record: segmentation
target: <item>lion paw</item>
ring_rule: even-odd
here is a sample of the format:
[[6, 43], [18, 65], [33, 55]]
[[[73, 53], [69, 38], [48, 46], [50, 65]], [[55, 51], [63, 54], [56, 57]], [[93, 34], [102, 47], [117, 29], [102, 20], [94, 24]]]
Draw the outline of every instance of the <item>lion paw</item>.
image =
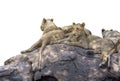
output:
[[101, 63], [100, 62], [99, 67], [103, 69], [107, 68], [107, 64], [105, 63]]
[[24, 50], [20, 52], [22, 53], [20, 54], [23, 54], [31, 52], [30, 50]]

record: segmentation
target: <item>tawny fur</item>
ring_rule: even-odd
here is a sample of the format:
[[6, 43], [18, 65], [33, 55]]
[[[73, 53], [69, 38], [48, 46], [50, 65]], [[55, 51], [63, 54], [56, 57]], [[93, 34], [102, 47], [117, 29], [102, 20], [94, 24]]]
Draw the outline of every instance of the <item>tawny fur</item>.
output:
[[[109, 60], [111, 54], [115, 53], [116, 52], [120, 53], [119, 49], [120, 51], [120, 41], [119, 43], [120, 39], [120, 33], [118, 31], [112, 30], [108, 30], [102, 29], [102, 35], [104, 40], [107, 40], [105, 39], [109, 40], [109, 42], [108, 41], [104, 42], [104, 50], [102, 52], [102, 60], [103, 60], [101, 64], [102, 65], [104, 65], [107, 61], [110, 62], [110, 58]], [[111, 42], [111, 44], [109, 43], [110, 42]], [[106, 46], [106, 44], [107, 44], [107, 45]], [[107, 46], [108, 45], [110, 46]], [[106, 48], [106, 49], [105, 50], [105, 48]], [[119, 63], [120, 63], [120, 62], [119, 61]]]
[[72, 26], [73, 28], [73, 30], [72, 31], [67, 38], [62, 39], [57, 41], [57, 43], [62, 43], [70, 45], [77, 46], [84, 48], [88, 48], [87, 34], [86, 34], [84, 30], [84, 25], [85, 27], [84, 23], [80, 24], [80, 23], [75, 24], [74, 22]]
[[[36, 60], [35, 62], [33, 65], [33, 70], [35, 70], [38, 66], [38, 69], [41, 69], [41, 67], [44, 59], [42, 59], [42, 53], [46, 46], [46, 45], [54, 43], [54, 41], [57, 41], [64, 38], [64, 31], [60, 28], [59, 28], [53, 23], [53, 19], [43, 19], [41, 27], [41, 29], [43, 32], [43, 34], [41, 38], [34, 44], [28, 49], [21, 52], [22, 53], [27, 53], [32, 51], [38, 48], [40, 48], [40, 50], [38, 56], [36, 56]], [[36, 61], [38, 61], [38, 65], [37, 63], [36, 65], [37, 62]], [[39, 65], [39, 62], [42, 63], [40, 64]], [[39, 61], [42, 61], [42, 62], [41, 62]]]

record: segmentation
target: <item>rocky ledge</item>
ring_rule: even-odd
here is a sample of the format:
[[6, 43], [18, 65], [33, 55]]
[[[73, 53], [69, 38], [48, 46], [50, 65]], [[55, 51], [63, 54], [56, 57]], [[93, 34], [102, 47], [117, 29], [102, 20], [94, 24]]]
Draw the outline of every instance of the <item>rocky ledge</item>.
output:
[[40, 48], [35, 50], [35, 51], [25, 54], [21, 54], [8, 59], [8, 60], [5, 61], [5, 65], [0, 67], [0, 81], [120, 81], [120, 76], [118, 62], [118, 54], [116, 53], [111, 56], [111, 68], [109, 69], [105, 68], [101, 68], [100, 69], [99, 64], [101, 61], [101, 54], [92, 54], [88, 53], [88, 50], [78, 47], [66, 45], [64, 44], [55, 44], [53, 45], [48, 45], [43, 52], [44, 64], [45, 67], [40, 71], [33, 72], [32, 69], [32, 62], [34, 61], [35, 57], [38, 52]]

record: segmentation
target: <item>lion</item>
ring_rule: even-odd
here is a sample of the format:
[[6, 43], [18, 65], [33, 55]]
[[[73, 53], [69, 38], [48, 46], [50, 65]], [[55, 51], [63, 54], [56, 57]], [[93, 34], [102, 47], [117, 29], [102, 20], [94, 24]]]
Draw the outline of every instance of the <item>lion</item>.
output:
[[[66, 34], [66, 37], [69, 36], [71, 32], [72, 32], [74, 28], [73, 29], [73, 25], [68, 25], [70, 26], [65, 26], [61, 28], [63, 29], [65, 34]], [[85, 33], [86, 31], [87, 36], [91, 35], [92, 34], [91, 31], [85, 28], [84, 29]], [[85, 26], [85, 23], [82, 24]], [[78, 24], [80, 24], [79, 22]]]
[[[87, 40], [88, 40], [89, 49], [93, 49], [92, 50], [88, 50], [87, 53], [88, 54], [92, 54], [90, 53], [95, 54], [101, 54], [102, 56], [102, 61], [99, 65], [100, 67], [104, 67], [105, 66], [110, 67], [110, 55], [116, 51], [114, 42], [110, 39], [108, 38], [107, 37], [110, 35], [106, 35], [108, 36], [105, 38], [102, 38], [98, 36], [94, 35], [89, 35]], [[109, 33], [105, 33], [107, 34]]]
[[115, 46], [112, 40], [105, 38], [104, 39], [98, 36], [92, 35], [88, 37], [89, 50], [90, 49], [92, 49], [92, 52], [91, 50], [89, 51], [88, 49], [87, 54], [92, 54], [90, 53], [95, 54], [101, 54], [102, 56], [102, 61], [99, 65], [99, 67], [103, 68], [108, 67], [109, 69], [110, 65], [110, 56], [114, 51], [115, 53]]
[[[115, 53], [115, 52], [119, 52], [120, 46], [119, 46], [120, 45], [119, 43], [119, 40], [120, 40], [120, 33], [118, 31], [115, 31], [115, 30], [105, 30], [105, 29], [102, 29], [102, 36], [103, 36], [103, 40], [107, 40], [107, 41], [103, 42], [104, 45], [103, 45], [104, 47], [102, 48], [102, 61], [100, 65], [101, 67], [104, 66], [107, 63], [108, 64], [108, 67], [110, 67], [110, 57], [111, 57], [111, 54]], [[108, 40], [110, 40], [108, 41]], [[112, 42], [110, 43], [110, 42]], [[106, 45], [107, 44], [107, 45]], [[108, 63], [107, 62], [108, 62]]]
[[[42, 37], [34, 44], [28, 49], [23, 51], [21, 51], [22, 54], [34, 51], [35, 49], [37, 49], [37, 48], [41, 47], [42, 43], [41, 43], [43, 40], [45, 40], [45, 38], [52, 37], [51, 40], [48, 41], [51, 42], [52, 40], [57, 41], [57, 39], [59, 39], [62, 38], [64, 36], [64, 33], [62, 29], [58, 27], [53, 23], [53, 19], [45, 19], [45, 18], [43, 18], [42, 22], [40, 27], [43, 32], [43, 34]], [[58, 37], [58, 35], [61, 37]], [[59, 32], [61, 32], [61, 34]], [[56, 30], [54, 31], [54, 30]], [[51, 34], [53, 34], [51, 35]], [[58, 33], [57, 33], [58, 32]], [[50, 35], [49, 34], [50, 34]], [[60, 35], [59, 34], [60, 34]]]
[[81, 47], [87, 49], [88, 47], [87, 35], [85, 31], [84, 30], [84, 25], [85, 27], [84, 23], [80, 24], [80, 23], [75, 24], [74, 22], [72, 26], [73, 28], [73, 29], [69, 36], [68, 37], [57, 41], [57, 43], [63, 43], [69, 45]]
[[[40, 52], [39, 50], [38, 56], [36, 56], [36, 60], [34, 64], [33, 65], [33, 70], [37, 70], [37, 66], [38, 68], [38, 70], [42, 68], [42, 64], [44, 59], [42, 59], [42, 53], [45, 48], [48, 44], [53, 44], [51, 42], [55, 43], [53, 42], [56, 41], [57, 41], [64, 38], [64, 31], [60, 28], [59, 28], [54, 24], [53, 19], [47, 19], [43, 18], [41, 26], [41, 30], [43, 31], [43, 34], [41, 38], [34, 44], [28, 49], [20, 52], [23, 54], [26, 53], [31, 52], [36, 49], [39, 48], [40, 48]], [[37, 63], [36, 65], [37, 62], [36, 62], [37, 61], [38, 61], [38, 65]]]

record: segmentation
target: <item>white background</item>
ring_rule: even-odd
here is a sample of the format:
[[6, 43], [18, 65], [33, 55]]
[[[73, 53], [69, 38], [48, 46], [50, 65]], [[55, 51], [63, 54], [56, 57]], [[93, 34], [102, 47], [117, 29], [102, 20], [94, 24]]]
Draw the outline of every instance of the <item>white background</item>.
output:
[[40, 29], [41, 22], [43, 18], [53, 18], [56, 25], [58, 26], [62, 26], [71, 25], [73, 21], [74, 22], [78, 23], [85, 22], [86, 24], [86, 28], [90, 29], [91, 30], [93, 34], [100, 36], [101, 36], [101, 30], [102, 28], [109, 29], [114, 29], [120, 31], [120, 0], [0, 0], [0, 65], [3, 65], [3, 62], [7, 59], [13, 56], [20, 54], [20, 51], [28, 48], [39, 39], [42, 33]]

